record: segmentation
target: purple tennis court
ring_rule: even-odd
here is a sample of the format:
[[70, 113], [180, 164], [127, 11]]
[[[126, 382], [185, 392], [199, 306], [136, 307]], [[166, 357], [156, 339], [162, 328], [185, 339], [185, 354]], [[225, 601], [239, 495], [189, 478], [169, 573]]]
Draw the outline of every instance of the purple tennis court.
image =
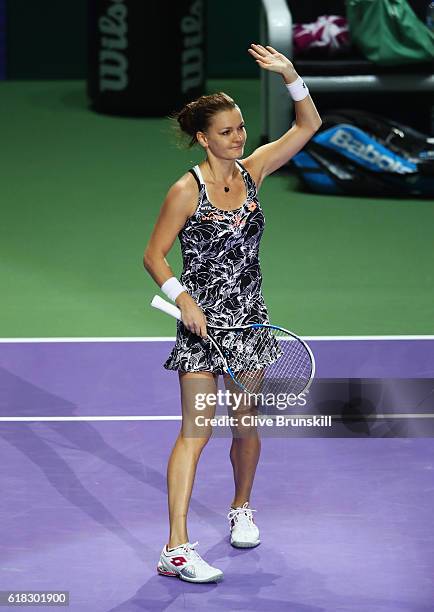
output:
[[1, 161], [0, 320], [0, 610], [63, 607], [75, 612], [241, 611], [340, 612], [434, 612], [434, 364], [432, 230], [434, 223], [434, 77], [432, 70], [434, 3], [428, 0], [348, 1], [243, 0], [239, 2], [111, 0], [40, 1], [0, 0], [0, 130], [4, 154]]
[[[207, 444], [198, 467], [189, 518], [189, 531], [208, 561], [223, 570], [224, 583], [197, 585], [156, 575], [156, 565], [161, 547], [167, 540], [166, 463], [180, 425], [177, 375], [160, 368], [172, 341], [139, 341], [2, 342], [0, 354], [2, 477], [1, 526], [1, 590], [67, 590], [72, 611], [124, 611], [196, 609], [327, 611], [429, 612], [434, 608], [434, 544], [432, 526], [434, 455], [432, 440], [426, 436], [434, 418], [433, 396], [427, 398], [417, 436], [388, 438], [387, 431], [373, 437], [355, 432], [324, 436], [300, 430], [289, 441], [285, 436], [264, 437], [251, 503], [261, 532], [261, 545], [252, 551], [231, 548], [226, 516], [234, 487], [228, 454], [231, 440], [217, 435]], [[311, 340], [320, 377], [434, 378], [434, 338], [417, 339]]]

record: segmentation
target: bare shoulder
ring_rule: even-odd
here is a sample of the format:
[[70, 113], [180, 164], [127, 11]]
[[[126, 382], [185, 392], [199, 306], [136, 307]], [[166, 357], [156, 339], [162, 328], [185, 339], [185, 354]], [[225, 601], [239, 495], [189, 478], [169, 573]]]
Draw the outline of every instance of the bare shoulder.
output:
[[254, 181], [258, 190], [260, 188], [262, 181], [261, 172], [261, 168], [259, 163], [255, 163], [255, 158], [251, 155], [245, 159], [239, 160], [240, 162], [248, 172]]
[[174, 183], [172, 185], [168, 191], [165, 201], [166, 205], [171, 207], [176, 206], [177, 209], [181, 209], [187, 216], [191, 216], [194, 212], [196, 210], [198, 198], [198, 186], [194, 178], [190, 172], [187, 172]]

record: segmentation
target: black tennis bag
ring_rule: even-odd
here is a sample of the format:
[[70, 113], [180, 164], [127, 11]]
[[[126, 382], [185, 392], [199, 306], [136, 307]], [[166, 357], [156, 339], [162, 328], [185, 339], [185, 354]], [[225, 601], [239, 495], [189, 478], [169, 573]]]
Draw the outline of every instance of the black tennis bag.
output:
[[344, 109], [329, 112], [322, 117], [323, 123], [320, 129], [300, 153], [292, 158], [291, 163], [304, 184], [312, 191], [325, 194], [361, 196], [426, 197], [434, 197], [434, 139], [427, 136], [407, 126], [381, 116], [353, 109]]

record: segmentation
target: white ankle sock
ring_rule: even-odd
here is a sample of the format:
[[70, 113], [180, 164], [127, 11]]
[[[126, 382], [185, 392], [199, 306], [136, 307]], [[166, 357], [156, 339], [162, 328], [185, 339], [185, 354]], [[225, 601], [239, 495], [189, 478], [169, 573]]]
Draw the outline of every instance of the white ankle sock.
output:
[[177, 549], [189, 543], [187, 541], [186, 543], [178, 545], [177, 547], [172, 548], [168, 548], [166, 544], [166, 547], [167, 552], [172, 552]]

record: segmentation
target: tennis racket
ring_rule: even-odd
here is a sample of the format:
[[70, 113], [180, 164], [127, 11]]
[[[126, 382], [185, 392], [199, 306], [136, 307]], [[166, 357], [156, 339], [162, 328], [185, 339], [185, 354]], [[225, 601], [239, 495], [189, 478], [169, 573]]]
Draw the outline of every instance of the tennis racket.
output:
[[[281, 393], [299, 395], [308, 389], [315, 375], [315, 361], [311, 350], [305, 342], [293, 333], [281, 327], [268, 324], [251, 324], [238, 327], [220, 327], [207, 325], [207, 337], [212, 347], [219, 355], [223, 371], [228, 373], [239, 388], [250, 394], [269, 393]], [[181, 311], [174, 305], [156, 295], [151, 302], [152, 306], [181, 321]]]

